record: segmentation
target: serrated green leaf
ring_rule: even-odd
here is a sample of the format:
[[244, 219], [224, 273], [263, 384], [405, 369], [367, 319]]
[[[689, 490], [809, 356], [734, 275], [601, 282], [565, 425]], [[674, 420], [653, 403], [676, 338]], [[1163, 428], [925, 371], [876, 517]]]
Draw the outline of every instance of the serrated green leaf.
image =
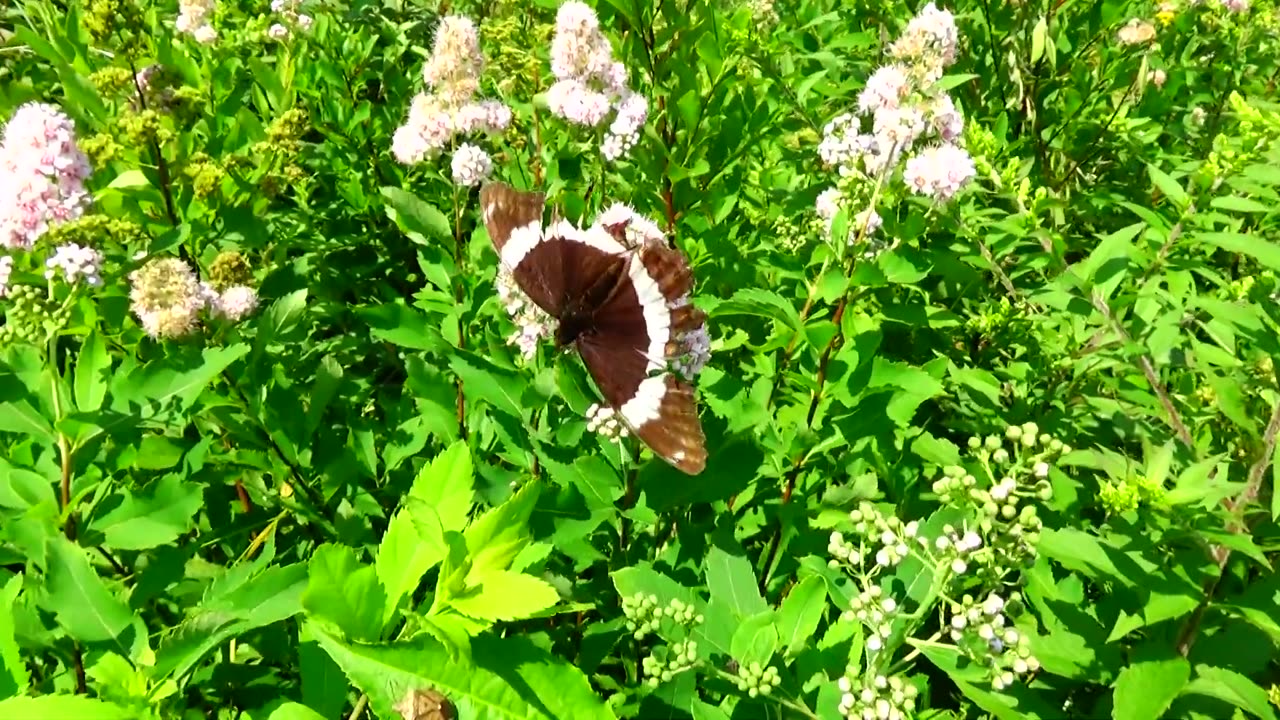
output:
[[732, 637], [730, 648], [732, 655], [740, 664], [760, 663], [765, 666], [778, 648], [779, 636], [776, 624], [776, 614], [771, 608], [757, 614], [744, 618], [737, 627]]
[[429, 638], [378, 646], [346, 644], [322, 629], [315, 629], [316, 638], [356, 686], [368, 694], [371, 708], [381, 717], [399, 717], [394, 708], [411, 690], [433, 689], [445, 696], [456, 709], [458, 718], [488, 718], [518, 720], [573, 718], [577, 720], [613, 720], [615, 716], [594, 692], [582, 671], [518, 635], [499, 638], [484, 633], [471, 641], [471, 662], [455, 659], [443, 645]]
[[456, 610], [472, 618], [491, 621], [509, 621], [529, 618], [559, 602], [559, 595], [553, 586], [542, 580], [526, 574], [504, 570], [493, 570], [479, 576], [480, 585], [477, 590], [450, 599], [451, 606]]
[[725, 603], [741, 620], [761, 613], [769, 609], [757, 586], [757, 581], [750, 561], [746, 558], [741, 549], [731, 538], [720, 536], [709, 549], [704, 563], [706, 586], [712, 599]]
[[1114, 685], [1114, 703], [1111, 716], [1116, 720], [1157, 720], [1162, 717], [1175, 698], [1179, 695], [1190, 676], [1190, 666], [1186, 659], [1174, 656], [1162, 659], [1135, 662], [1121, 672]]
[[1217, 698], [1249, 712], [1263, 720], [1276, 720], [1276, 715], [1269, 702], [1267, 692], [1246, 676], [1228, 669], [1198, 664], [1195, 668], [1195, 678], [1183, 688], [1182, 694], [1199, 694]]
[[308, 584], [301, 601], [308, 615], [339, 629], [355, 640], [373, 641], [379, 638], [388, 597], [378, 581], [373, 567], [360, 564], [351, 548], [339, 545], [325, 544], [316, 549], [308, 565]]
[[490, 572], [507, 569], [511, 562], [530, 540], [528, 522], [542, 487], [539, 481], [531, 481], [522, 486], [515, 495], [500, 505], [485, 512], [467, 527], [463, 534], [468, 553], [472, 560], [472, 566], [467, 578], [468, 583], [480, 581]]

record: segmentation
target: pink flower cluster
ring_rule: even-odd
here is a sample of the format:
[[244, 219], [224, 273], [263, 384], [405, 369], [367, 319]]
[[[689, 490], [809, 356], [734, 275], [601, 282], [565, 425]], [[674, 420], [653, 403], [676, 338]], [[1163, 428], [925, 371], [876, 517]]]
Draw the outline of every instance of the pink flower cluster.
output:
[[[959, 38], [953, 15], [930, 2], [908, 24], [902, 35], [887, 49], [892, 61], [874, 71], [857, 100], [857, 114], [841, 114], [827, 125], [818, 151], [825, 165], [837, 168], [842, 177], [872, 180], [894, 170], [902, 159], [925, 140], [935, 139], [912, 157], [903, 166], [903, 180], [911, 190], [943, 202], [954, 196], [975, 174], [974, 162], [960, 144], [965, 122], [952, 99], [937, 83], [946, 67], [954, 62]], [[822, 213], [830, 226], [834, 204], [831, 196], [826, 196]], [[871, 215], [862, 213], [870, 232], [878, 217], [870, 207]], [[863, 132], [860, 116], [871, 119], [871, 132]]]
[[[398, 161], [407, 166], [439, 155], [457, 136], [484, 133], [493, 134], [505, 131], [512, 119], [511, 109], [499, 101], [475, 99], [484, 65], [477, 28], [471, 20], [462, 16], [443, 17], [435, 35], [432, 57], [424, 64], [423, 75], [429, 90], [415, 96], [405, 123], [393, 134], [391, 151]], [[472, 171], [461, 173], [468, 182], [460, 184], [475, 184], [487, 177], [492, 165], [487, 154], [475, 144], [464, 144], [465, 156], [453, 163]]]
[[176, 29], [180, 32], [192, 35], [195, 40], [202, 44], [209, 44], [216, 40], [217, 32], [212, 26], [211, 21], [216, 4], [216, 0], [180, 0], [179, 5], [180, 14], [175, 23]]
[[557, 81], [547, 92], [547, 101], [552, 113], [573, 124], [596, 129], [613, 113], [613, 117], [601, 146], [601, 151], [607, 160], [614, 161], [627, 155], [639, 139], [640, 130], [647, 118], [648, 105], [644, 97], [634, 94], [628, 87], [626, 66], [614, 60], [612, 46], [601, 30], [598, 17], [592, 8], [579, 0], [569, 0], [560, 6], [551, 49], [551, 66]]
[[157, 258], [149, 261], [129, 275], [131, 308], [145, 331], [153, 338], [179, 338], [190, 334], [200, 326], [200, 317], [202, 313], [236, 322], [251, 314], [258, 307], [258, 294], [253, 288], [241, 285], [231, 286], [219, 293], [208, 283], [200, 280], [189, 264], [177, 258]]
[[81, 217], [91, 199], [84, 182], [92, 174], [87, 156], [77, 147], [73, 122], [55, 106], [32, 102], [19, 107], [6, 125], [0, 145], [0, 246], [28, 249], [51, 225]]

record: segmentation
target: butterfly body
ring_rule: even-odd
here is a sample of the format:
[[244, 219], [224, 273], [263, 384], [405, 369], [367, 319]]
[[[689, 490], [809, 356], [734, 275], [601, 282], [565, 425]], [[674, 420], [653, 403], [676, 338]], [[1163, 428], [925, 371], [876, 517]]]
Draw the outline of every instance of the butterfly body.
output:
[[518, 191], [505, 184], [492, 182], [481, 189], [481, 204], [486, 226], [501, 260], [525, 294], [558, 322], [554, 338], [558, 347], [575, 347], [608, 403], [641, 440], [671, 464], [691, 475], [702, 471], [706, 459], [705, 440], [697, 417], [692, 386], [669, 371], [669, 362], [684, 352], [687, 333], [701, 331], [704, 316], [686, 303], [692, 288], [692, 275], [680, 252], [661, 243], [625, 244], [616, 229], [598, 226], [581, 229], [562, 219], [542, 228], [544, 194]]

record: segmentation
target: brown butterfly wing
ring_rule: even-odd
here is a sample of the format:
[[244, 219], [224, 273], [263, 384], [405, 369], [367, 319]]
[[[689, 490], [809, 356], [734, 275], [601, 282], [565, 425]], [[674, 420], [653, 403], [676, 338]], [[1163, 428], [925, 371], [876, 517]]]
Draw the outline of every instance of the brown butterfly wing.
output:
[[668, 361], [681, 351], [672, 333], [697, 327], [703, 315], [688, 305], [672, 308], [669, 303], [686, 295], [692, 287], [692, 276], [681, 254], [668, 248], [645, 247], [630, 259], [629, 277], [595, 314], [591, 331], [580, 336], [576, 345], [606, 401], [632, 430], [656, 454], [685, 473], [695, 475], [704, 470], [707, 455], [693, 387], [666, 369]]

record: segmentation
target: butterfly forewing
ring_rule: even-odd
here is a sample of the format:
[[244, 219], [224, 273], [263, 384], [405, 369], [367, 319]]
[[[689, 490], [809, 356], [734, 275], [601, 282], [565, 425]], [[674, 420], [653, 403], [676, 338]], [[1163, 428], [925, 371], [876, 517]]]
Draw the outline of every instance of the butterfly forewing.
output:
[[560, 242], [549, 242], [543, 231], [542, 217], [545, 203], [544, 193], [519, 191], [504, 183], [490, 183], [481, 188], [480, 197], [482, 212], [486, 228], [502, 263], [512, 274], [519, 286], [534, 303], [552, 316], [559, 317], [563, 309], [565, 293], [564, 275]]

